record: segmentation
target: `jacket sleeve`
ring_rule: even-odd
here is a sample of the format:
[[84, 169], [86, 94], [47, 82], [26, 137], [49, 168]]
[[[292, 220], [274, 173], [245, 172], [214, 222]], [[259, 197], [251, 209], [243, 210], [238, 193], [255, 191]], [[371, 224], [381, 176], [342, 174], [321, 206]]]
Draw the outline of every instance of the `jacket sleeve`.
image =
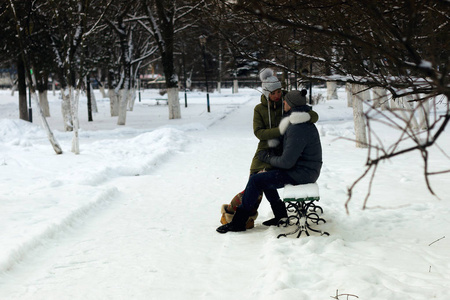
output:
[[283, 151], [281, 156], [274, 156], [270, 157], [270, 164], [275, 167], [282, 169], [290, 169], [295, 166], [303, 151], [306, 145], [306, 141], [304, 135], [302, 135], [300, 131], [293, 129], [291, 125], [286, 132], [285, 142], [283, 145]]
[[256, 137], [260, 140], [265, 140], [274, 139], [280, 137], [280, 132], [278, 128], [276, 127], [270, 128], [266, 128], [262, 117], [259, 111], [255, 110], [254, 109], [253, 124], [253, 130]]

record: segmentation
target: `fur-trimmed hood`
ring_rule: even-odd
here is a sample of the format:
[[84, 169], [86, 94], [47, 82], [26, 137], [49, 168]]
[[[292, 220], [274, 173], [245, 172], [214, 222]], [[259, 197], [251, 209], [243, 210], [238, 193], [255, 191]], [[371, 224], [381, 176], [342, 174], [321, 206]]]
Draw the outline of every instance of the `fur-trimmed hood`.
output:
[[279, 128], [281, 134], [283, 136], [290, 124], [298, 124], [308, 122], [311, 118], [309, 113], [305, 112], [294, 111], [289, 115], [282, 119], [280, 123]]

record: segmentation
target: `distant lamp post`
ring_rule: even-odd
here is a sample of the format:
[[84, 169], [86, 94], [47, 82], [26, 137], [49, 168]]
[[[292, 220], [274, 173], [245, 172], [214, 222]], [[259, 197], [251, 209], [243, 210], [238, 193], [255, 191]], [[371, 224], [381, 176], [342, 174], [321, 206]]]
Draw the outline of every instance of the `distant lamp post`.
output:
[[210, 112], [210, 104], [209, 97], [208, 80], [207, 74], [206, 57], [206, 53], [205, 49], [206, 45], [206, 37], [205, 35], [201, 35], [199, 38], [200, 44], [202, 48], [203, 57], [204, 67], [205, 82], [206, 86], [207, 98], [207, 111]]

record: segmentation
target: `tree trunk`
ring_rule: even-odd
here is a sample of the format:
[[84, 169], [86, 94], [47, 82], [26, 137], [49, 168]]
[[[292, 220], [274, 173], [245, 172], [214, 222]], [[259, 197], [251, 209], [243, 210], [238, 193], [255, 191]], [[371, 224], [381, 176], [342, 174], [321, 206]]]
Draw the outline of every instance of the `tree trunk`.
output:
[[234, 79], [236, 80], [233, 80], [233, 87], [232, 92], [233, 94], [238, 93], [238, 80]]
[[17, 84], [17, 80], [13, 81], [13, 79], [12, 79], [10, 74], [9, 81], [10, 79], [11, 89], [11, 96], [14, 96], [14, 94], [18, 87]]
[[363, 110], [363, 101], [365, 101], [364, 97], [367, 97], [367, 92], [361, 92], [367, 87], [360, 85], [356, 84], [352, 84], [352, 88], [353, 100], [352, 98], [353, 108], [354, 124], [356, 140], [356, 147], [361, 148], [367, 148], [368, 146], [366, 132], [366, 127], [365, 118]]
[[28, 111], [27, 100], [26, 81], [25, 74], [25, 67], [21, 56], [20, 54], [17, 61], [18, 77], [18, 81], [19, 103], [19, 118], [26, 121], [29, 121]]
[[424, 130], [428, 129], [429, 123], [429, 117], [430, 107], [429, 102], [430, 104], [431, 99], [425, 99], [419, 103], [418, 112], [419, 110], [419, 128]]
[[92, 86], [92, 83], [90, 86], [91, 102], [92, 108], [92, 112], [97, 113], [98, 113], [98, 108], [95, 95], [94, 90]]
[[105, 81], [105, 77], [101, 69], [99, 69], [98, 72], [98, 76], [97, 80], [100, 92], [101, 92], [103, 98], [107, 98], [107, 94], [106, 94], [104, 85]]
[[109, 87], [108, 93], [110, 101], [110, 113], [112, 117], [120, 115], [119, 114], [119, 99], [118, 95], [115, 90], [116, 89], [110, 88]]
[[45, 117], [50, 117], [50, 113], [48, 100], [47, 96], [48, 84], [48, 76], [46, 71], [43, 71], [38, 74], [36, 82], [40, 105]]
[[177, 119], [181, 118], [180, 106], [179, 99], [179, 91], [177, 87], [172, 87], [174, 88], [170, 88], [167, 90], [168, 96], [169, 115], [169, 119]]
[[126, 123], [127, 105], [129, 93], [129, 89], [123, 88], [119, 91], [120, 98], [119, 96], [119, 111], [117, 125], [125, 125]]
[[92, 122], [93, 121], [92, 112], [92, 94], [91, 89], [92, 87], [89, 75], [87, 76], [86, 77], [85, 83], [86, 87], [87, 103], [88, 118], [88, 122]]
[[217, 91], [220, 95], [221, 91], [221, 82], [219, 82], [221, 81], [217, 82]]
[[129, 111], [133, 111], [136, 98], [136, 90], [133, 86], [130, 91], [129, 93], [128, 100], [128, 109]]
[[326, 86], [327, 84], [327, 100], [329, 100], [338, 99], [337, 92], [337, 83], [334, 81], [327, 81]]
[[78, 129], [79, 129], [78, 108], [79, 98], [80, 92], [79, 88], [75, 91], [72, 90], [70, 94], [73, 95], [71, 103], [72, 125], [73, 123], [73, 133], [74, 133], [72, 141], [72, 147], [71, 151], [76, 154], [80, 154], [79, 145], [79, 133]]
[[73, 130], [73, 120], [71, 110], [71, 91], [73, 90], [72, 86], [68, 86], [61, 90], [62, 99], [61, 106], [62, 113], [64, 124], [64, 130], [68, 132]]
[[346, 83], [345, 87], [347, 98], [347, 105], [348, 107], [352, 107], [353, 106], [352, 101], [353, 97], [352, 90], [352, 84], [350, 83]]
[[47, 94], [48, 96], [48, 90], [42, 90], [44, 91], [39, 91], [39, 101], [45, 117], [50, 117], [50, 112], [48, 100]]
[[410, 128], [416, 131], [419, 127], [419, 125], [416, 118], [415, 118], [413, 106], [414, 108], [414, 103], [409, 101], [413, 99], [409, 96], [405, 96], [407, 97], [401, 97], [395, 100], [391, 101], [391, 105], [394, 111], [395, 110], [399, 110], [402, 117], [402, 118], [406, 125], [406, 128]]
[[419, 128], [419, 124], [415, 115], [415, 103], [413, 96], [409, 95], [403, 99], [405, 106], [409, 112], [409, 118], [411, 122], [412, 129], [414, 130], [418, 130]]
[[12, 10], [16, 21], [17, 34], [21, 48], [21, 59], [19, 58], [18, 66], [19, 65], [23, 66], [19, 69], [26, 70], [23, 74], [27, 74], [25, 79], [28, 83], [30, 90], [30, 95], [34, 100], [37, 107], [39, 111], [39, 115], [41, 119], [43, 125], [47, 132], [48, 137], [51, 144], [53, 148], [57, 154], [61, 154], [62, 150], [54, 137], [40, 106], [35, 90], [36, 79], [32, 69], [27, 63], [27, 52], [23, 42], [27, 38], [22, 38], [21, 31], [21, 25], [16, 13], [14, 6], [12, 1], [10, 1]]
[[107, 97], [104, 86], [99, 84], [99, 88], [100, 92], [101, 93], [103, 98], [107, 98]]
[[41, 108], [38, 99], [37, 95], [35, 92], [31, 95], [34, 100], [35, 104], [38, 109], [39, 115], [43, 126], [47, 133], [47, 135], [52, 146], [56, 154], [61, 154], [63, 153], [62, 149], [54, 137], [54, 136], [50, 128]]
[[175, 71], [174, 62], [174, 37], [175, 33], [174, 28], [175, 21], [174, 16], [176, 15], [175, 6], [170, 4], [170, 1], [157, 0], [155, 3], [157, 18], [152, 10], [147, 8], [147, 15], [156, 22], [151, 23], [151, 27], [159, 34], [154, 35], [160, 54], [166, 82], [166, 88], [168, 92], [168, 97], [169, 119], [177, 119], [181, 118], [181, 113], [178, 92], [178, 77]]
[[173, 54], [165, 53], [163, 56], [163, 62], [164, 72], [166, 80], [166, 86], [168, 94], [168, 99], [169, 119], [181, 119], [181, 113], [178, 92], [178, 78], [174, 72], [173, 61]]
[[189, 79], [186, 79], [186, 86], [187, 90], [191, 90], [191, 87], [192, 83], [191, 78], [187, 78]]
[[388, 102], [387, 93], [386, 89], [385, 89], [381, 87], [375, 87], [372, 89], [373, 95], [374, 107], [377, 108], [381, 108], [382, 110], [386, 110], [388, 107]]

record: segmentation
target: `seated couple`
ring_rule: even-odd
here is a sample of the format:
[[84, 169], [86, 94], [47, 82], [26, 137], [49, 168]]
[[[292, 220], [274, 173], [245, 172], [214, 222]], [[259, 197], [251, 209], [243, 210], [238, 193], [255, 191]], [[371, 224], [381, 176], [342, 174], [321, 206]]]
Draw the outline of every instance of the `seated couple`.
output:
[[[256, 217], [259, 204], [264, 193], [271, 206], [274, 215], [273, 219], [263, 222], [264, 226], [277, 225], [281, 219], [287, 217], [287, 212], [284, 203], [280, 198], [277, 189], [282, 188], [287, 184], [295, 185], [313, 183], [318, 179], [322, 165], [322, 151], [319, 133], [316, 127], [310, 119], [305, 117], [305, 112], [311, 113], [311, 109], [306, 103], [306, 91], [299, 91], [295, 90], [287, 93], [282, 100], [283, 104], [284, 116], [277, 129], [280, 140], [269, 139], [264, 142], [269, 145], [276, 146], [270, 149], [260, 149], [255, 156], [258, 160], [271, 166], [268, 171], [252, 172], [244, 191], [236, 196], [233, 201], [239, 205], [226, 205], [222, 207], [223, 214], [222, 225], [216, 229], [220, 233], [244, 231], [248, 228], [253, 227], [253, 221]], [[257, 107], [255, 107], [254, 126], [257, 113]], [[277, 146], [281, 150], [276, 151]]]

